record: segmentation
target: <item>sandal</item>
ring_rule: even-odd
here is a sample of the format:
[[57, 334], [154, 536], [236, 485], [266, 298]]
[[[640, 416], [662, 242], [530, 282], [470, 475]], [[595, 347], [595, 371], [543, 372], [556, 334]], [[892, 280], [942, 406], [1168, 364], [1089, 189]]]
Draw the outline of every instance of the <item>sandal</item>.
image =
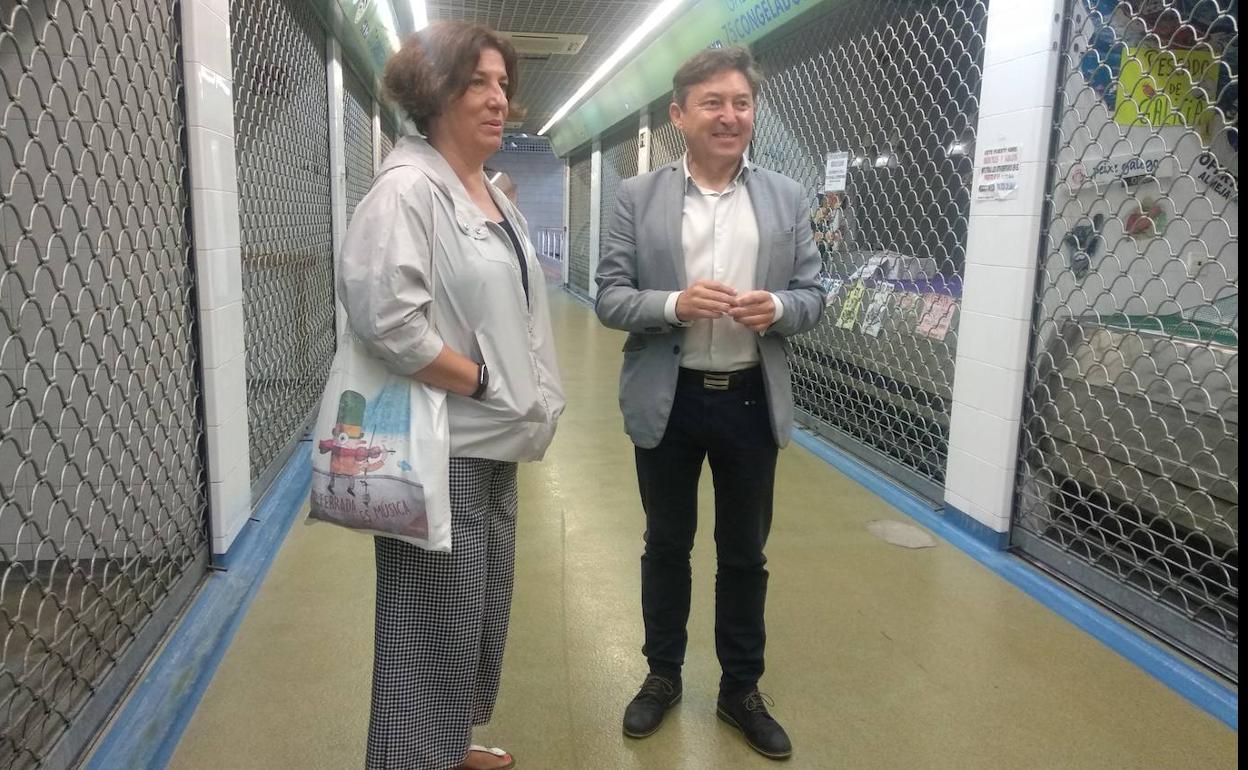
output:
[[[509, 761], [505, 764], [493, 766], [488, 770], [511, 770], [516, 767], [514, 758], [506, 751], [500, 748], [492, 747], [486, 747], [474, 744], [469, 746], [468, 753], [485, 753], [499, 758], [508, 757]], [[459, 764], [459, 770], [477, 770], [466, 762]]]

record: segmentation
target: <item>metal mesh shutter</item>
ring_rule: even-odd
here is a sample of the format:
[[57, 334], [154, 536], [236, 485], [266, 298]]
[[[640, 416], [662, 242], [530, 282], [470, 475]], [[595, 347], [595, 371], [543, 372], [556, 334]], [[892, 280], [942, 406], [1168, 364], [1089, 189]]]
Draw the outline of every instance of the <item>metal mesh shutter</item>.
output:
[[669, 109], [672, 99], [668, 96], [657, 101], [652, 105], [650, 123], [650, 169], [654, 170], [680, 159], [686, 150], [683, 136], [671, 121]]
[[638, 171], [639, 140], [637, 125], [631, 125], [602, 140], [602, 167], [600, 225], [600, 254], [605, 252], [605, 242], [614, 213], [618, 188], [623, 180], [636, 175]]
[[588, 296], [590, 282], [593, 276], [589, 276], [591, 188], [591, 156], [588, 151], [578, 156], [574, 154], [570, 159], [569, 220], [570, 239], [569, 250], [570, 254], [568, 287], [573, 291], [582, 295]]
[[334, 350], [334, 311], [329, 160], [328, 100], [324, 32], [310, 6], [297, 0], [235, 0], [231, 6], [236, 138], [247, 346], [247, 391], [252, 481], [280, 466], [293, 439], [297, 438], [320, 396]]
[[346, 182], [345, 188], [347, 223], [351, 221], [356, 206], [367, 193], [374, 177], [374, 155], [372, 121], [372, 97], [363, 84], [350, 70], [344, 68], [344, 139]]
[[1237, 680], [1238, 664], [1238, 132], [1237, 1], [1156, 3], [1069, 1], [1058, 86], [1044, 237], [1042, 241], [1021, 460], [1022, 476], [1013, 540], [1023, 551]]
[[[752, 159], [796, 179], [806, 187], [812, 204], [812, 223], [823, 258], [829, 308], [817, 329], [794, 340], [794, 382], [797, 405], [814, 419], [814, 427], [931, 497], [940, 496], [945, 469], [957, 330], [956, 309], [961, 293], [977, 105], [981, 78], [986, 7], [984, 0], [890, 1], [845, 4], [788, 37], [764, 44], [757, 56], [768, 79], [760, 98]], [[821, 196], [826, 153], [847, 152], [851, 160], [846, 190], [837, 196]]]
[[0, 116], [0, 464], [0, 715], [0, 768], [68, 767], [92, 737], [202, 577], [207, 563], [206, 488], [201, 457], [194, 293], [190, 261], [178, 4], [151, 1], [70, 3], [33, 0], [0, 3], [0, 77], [7, 104]]
[[380, 147], [379, 158], [382, 162], [393, 149], [396, 141], [396, 133], [393, 121], [387, 115], [383, 110], [380, 125]]

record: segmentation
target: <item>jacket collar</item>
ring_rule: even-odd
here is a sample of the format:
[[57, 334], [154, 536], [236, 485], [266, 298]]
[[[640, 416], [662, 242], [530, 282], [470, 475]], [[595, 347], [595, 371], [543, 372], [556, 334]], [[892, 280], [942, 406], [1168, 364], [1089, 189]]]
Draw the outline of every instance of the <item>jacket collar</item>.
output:
[[[480, 240], [488, 236], [488, 219], [472, 200], [458, 177], [443, 156], [421, 136], [409, 135], [399, 139], [391, 153], [387, 157], [378, 173], [383, 173], [395, 167], [406, 166], [418, 168], [429, 178], [432, 184], [452, 201], [458, 226], [465, 235]], [[507, 219], [521, 229], [518, 223], [522, 218], [506, 196], [487, 180], [486, 185], [495, 203]]]

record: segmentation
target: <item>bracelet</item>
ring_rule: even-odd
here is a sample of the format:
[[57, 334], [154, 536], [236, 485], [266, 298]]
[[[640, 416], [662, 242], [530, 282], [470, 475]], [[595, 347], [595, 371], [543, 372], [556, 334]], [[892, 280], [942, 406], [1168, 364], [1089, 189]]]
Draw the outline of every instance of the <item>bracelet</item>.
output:
[[472, 399], [479, 400], [484, 396], [489, 384], [489, 374], [487, 365], [483, 363], [479, 365], [477, 380], [477, 385], [476, 389], [471, 396]]

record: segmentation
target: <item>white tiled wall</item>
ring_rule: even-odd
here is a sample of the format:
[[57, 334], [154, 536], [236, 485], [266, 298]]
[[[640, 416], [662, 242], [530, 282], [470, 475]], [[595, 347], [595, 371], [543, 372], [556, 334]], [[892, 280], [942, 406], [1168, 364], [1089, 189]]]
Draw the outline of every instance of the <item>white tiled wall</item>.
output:
[[589, 281], [589, 298], [596, 298], [597, 286], [595, 278], [600, 260], [602, 185], [602, 147], [600, 137], [596, 137], [592, 143], [591, 166], [590, 199], [590, 226]]
[[199, 326], [203, 353], [205, 420], [208, 460], [212, 545], [214, 553], [226, 553], [251, 514], [246, 392], [241, 249], [234, 134], [231, 55], [228, 0], [187, 0], [183, 5], [183, 32], [185, 43], [185, 69], [194, 231], [194, 254], [199, 291]]
[[1016, 196], [1005, 200], [973, 201], [970, 212], [966, 268], [951, 417], [949, 464], [946, 477], [946, 503], [997, 532], [1009, 531], [1036, 272], [1061, 19], [1061, 0], [993, 0], [988, 11], [985, 63], [977, 136], [977, 168], [985, 149], [1006, 144], [1022, 147], [1021, 185]]

